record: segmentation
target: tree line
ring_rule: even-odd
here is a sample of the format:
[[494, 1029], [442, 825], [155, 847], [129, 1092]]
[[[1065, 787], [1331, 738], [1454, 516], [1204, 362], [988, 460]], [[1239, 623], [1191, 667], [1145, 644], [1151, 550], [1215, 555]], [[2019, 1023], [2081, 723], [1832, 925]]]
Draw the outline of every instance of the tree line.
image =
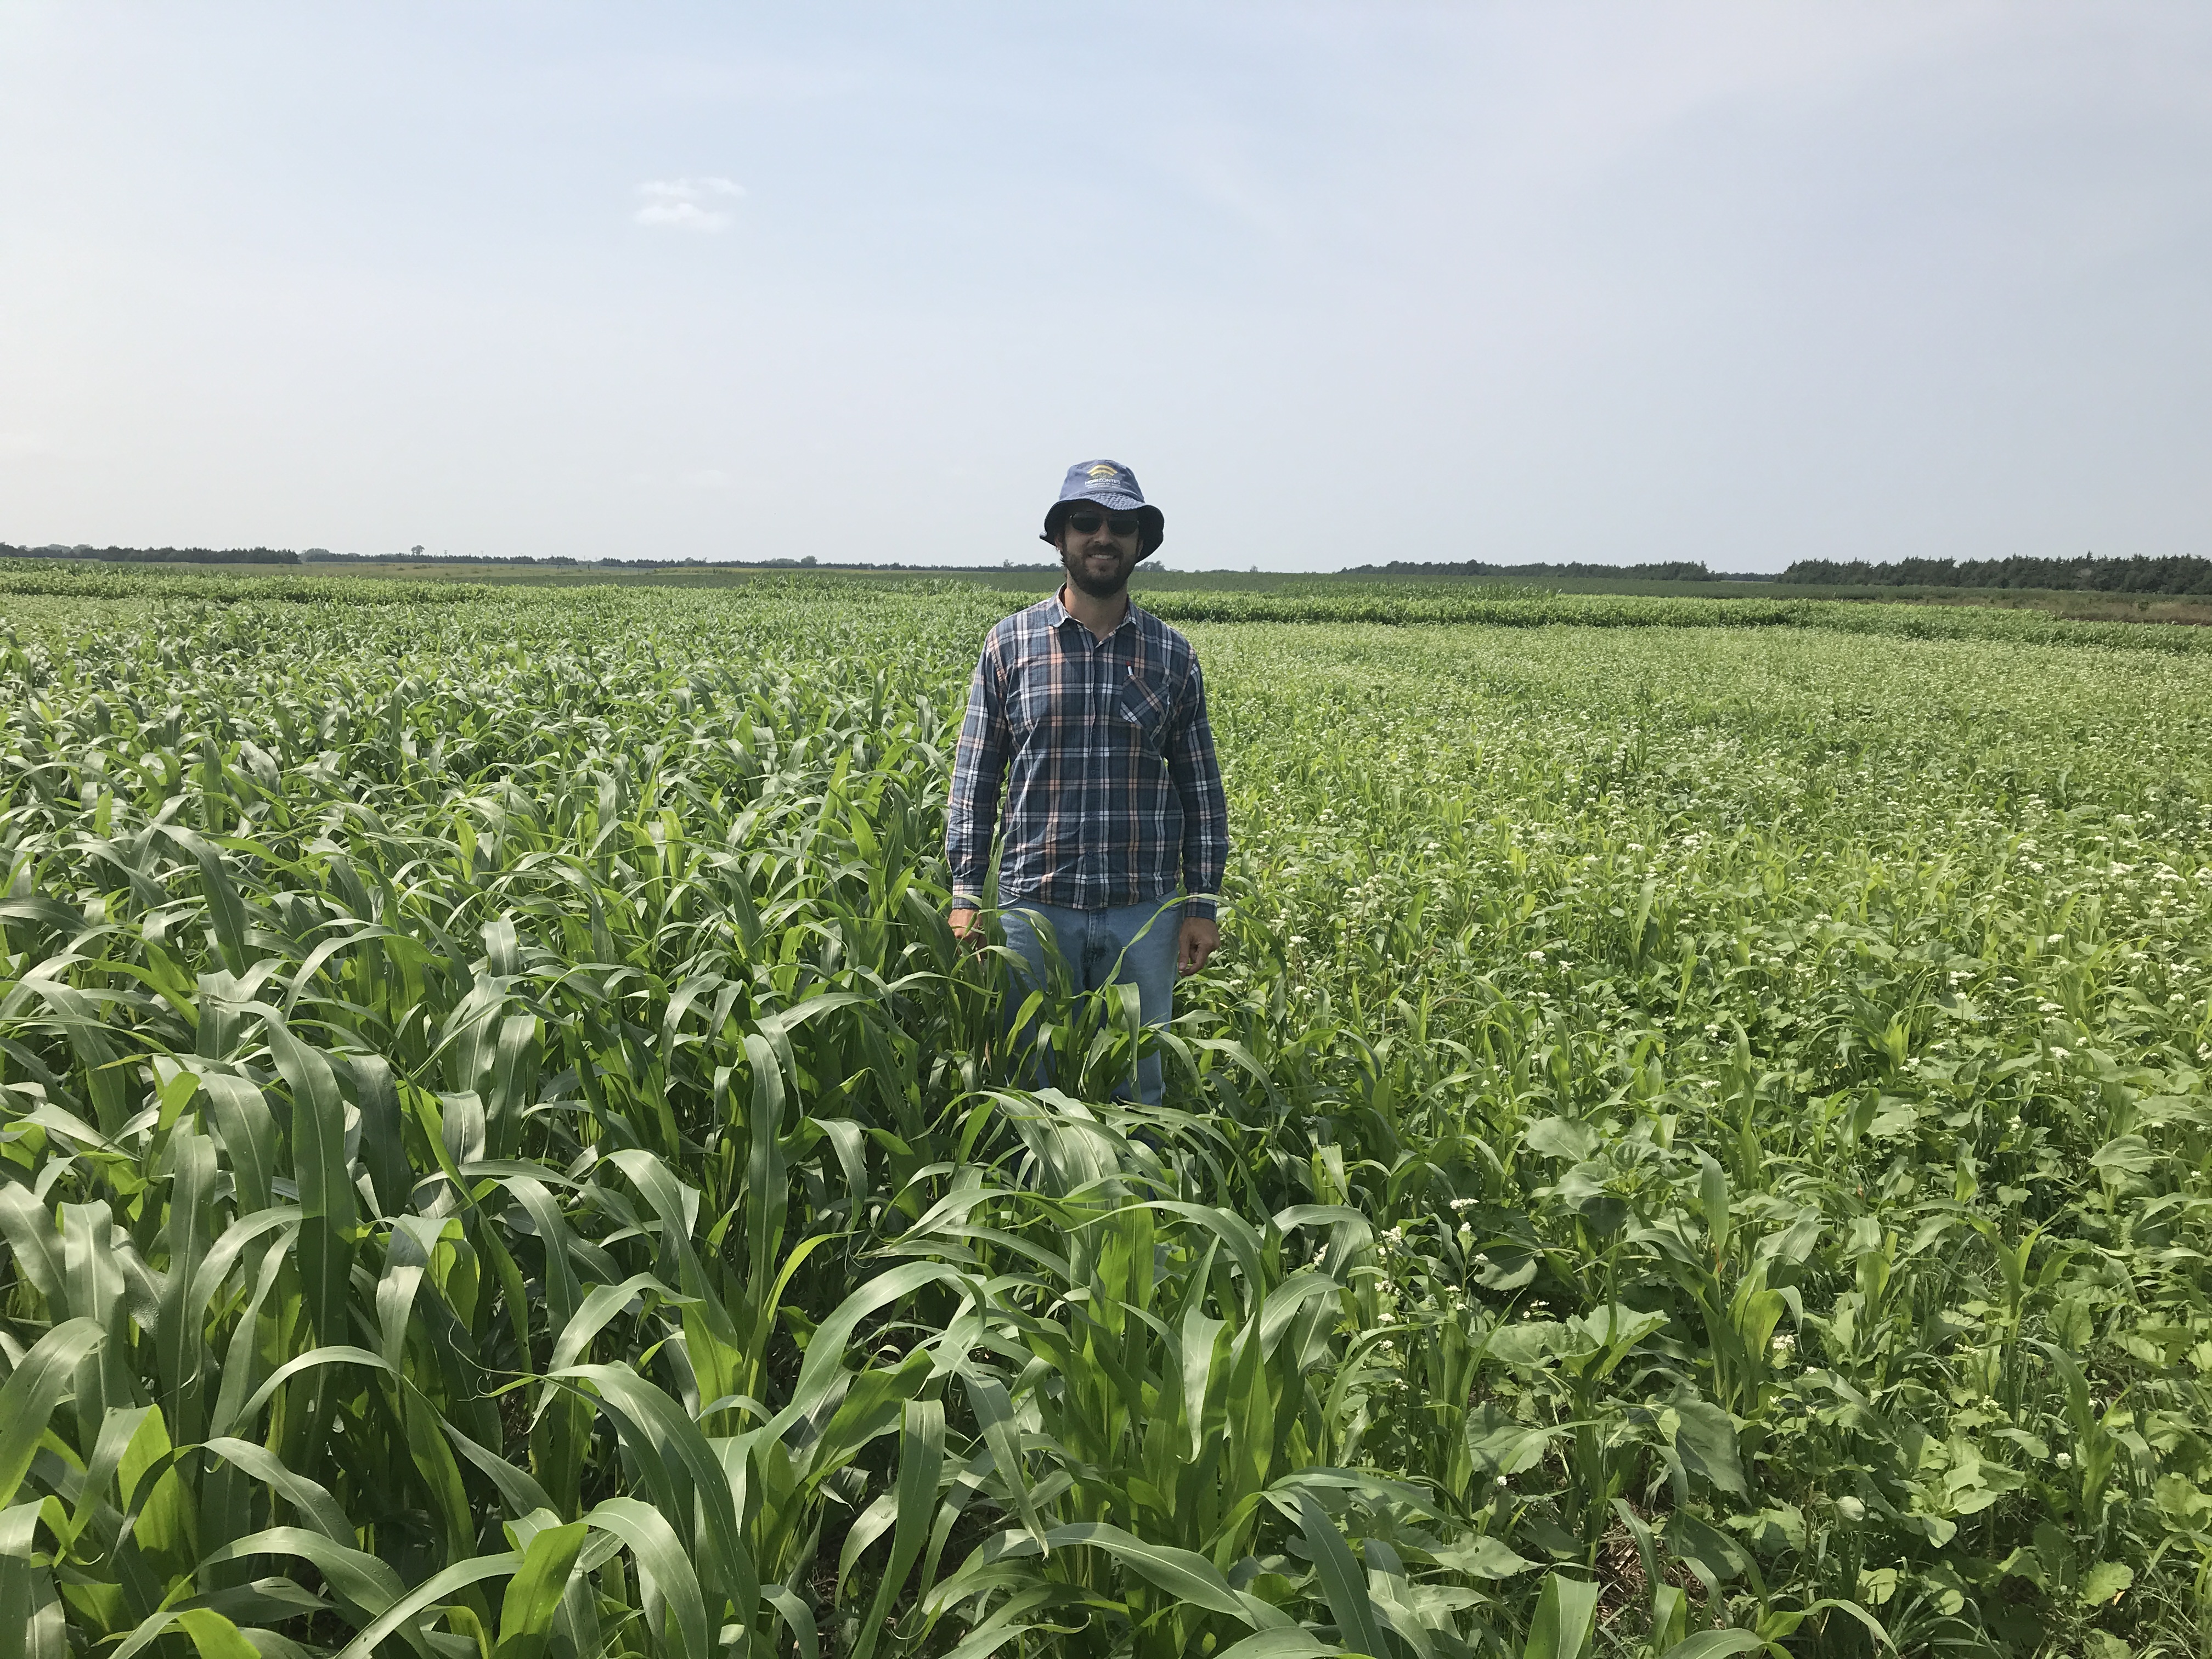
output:
[[337, 553], [320, 548], [306, 549], [302, 558], [308, 563], [367, 564], [413, 564], [439, 566], [469, 565], [573, 567], [592, 562], [615, 562], [611, 561], [581, 561], [568, 556], [507, 556], [426, 554], [418, 549], [401, 553]]
[[1791, 563], [1778, 580], [1786, 584], [1918, 586], [1960, 586], [2064, 590], [2179, 595], [2212, 593], [2212, 560], [2193, 556], [2108, 557], [2086, 555], [2067, 559], [2017, 556], [1999, 559], [1959, 561], [1948, 558], [1911, 558], [1888, 562], [1803, 560]]
[[0, 542], [0, 557], [37, 559], [63, 559], [131, 563], [216, 563], [267, 565], [300, 565], [301, 555], [295, 550], [264, 548], [214, 550], [204, 548], [133, 548], [52, 544], [24, 548]]
[[1646, 580], [1704, 581], [1720, 580], [1768, 580], [1763, 576], [1714, 575], [1702, 561], [1673, 561], [1621, 566], [1586, 562], [1498, 564], [1472, 560], [1459, 562], [1418, 562], [1403, 560], [1350, 568], [1340, 574], [1349, 575], [1414, 575], [1443, 577], [1625, 579]]

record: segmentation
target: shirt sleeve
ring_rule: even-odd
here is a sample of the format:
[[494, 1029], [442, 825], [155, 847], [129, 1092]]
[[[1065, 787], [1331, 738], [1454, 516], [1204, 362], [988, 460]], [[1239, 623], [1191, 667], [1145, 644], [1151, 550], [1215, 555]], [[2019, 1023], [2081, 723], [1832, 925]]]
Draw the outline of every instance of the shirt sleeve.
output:
[[971, 682], [965, 714], [957, 744], [946, 821], [946, 848], [953, 908], [981, 908], [1000, 799], [1008, 750], [1003, 668], [995, 638], [986, 643]]
[[1166, 744], [1166, 759], [1172, 781], [1180, 796], [1183, 816], [1182, 875], [1186, 896], [1185, 916], [1208, 919], [1216, 916], [1228, 854], [1227, 814], [1224, 793], [1210, 728], [1201, 672], [1194, 656], [1191, 664], [1184, 717], [1174, 725]]

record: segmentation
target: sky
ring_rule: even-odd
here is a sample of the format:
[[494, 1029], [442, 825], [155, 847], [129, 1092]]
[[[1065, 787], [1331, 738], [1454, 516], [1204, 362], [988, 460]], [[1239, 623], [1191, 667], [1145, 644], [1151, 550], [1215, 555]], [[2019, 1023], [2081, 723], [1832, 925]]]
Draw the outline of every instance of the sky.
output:
[[1168, 567], [1320, 570], [1393, 560], [1628, 562], [1699, 558], [1718, 571], [1776, 571], [1795, 559], [2212, 553], [2212, 6], [2125, 1], [1854, 0], [1854, 3], [1049, 4], [109, 3], [109, 0], [0, 0], [0, 542], [509, 554], [996, 564], [1048, 557], [1036, 532], [1071, 461], [1123, 460], [1166, 515]]

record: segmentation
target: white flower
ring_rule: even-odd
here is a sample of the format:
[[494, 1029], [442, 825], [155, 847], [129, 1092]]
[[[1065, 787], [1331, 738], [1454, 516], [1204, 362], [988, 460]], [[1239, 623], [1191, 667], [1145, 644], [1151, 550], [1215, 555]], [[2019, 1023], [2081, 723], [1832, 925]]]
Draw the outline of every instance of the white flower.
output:
[[1541, 963], [1546, 960], [1545, 954], [1541, 950], [1534, 950], [1528, 952], [1528, 960], [1535, 963]]
[[2069, 1057], [2070, 1051], [2063, 1047], [2054, 1046], [2051, 1048], [2050, 1052], [2053, 1059], [2063, 1060]]

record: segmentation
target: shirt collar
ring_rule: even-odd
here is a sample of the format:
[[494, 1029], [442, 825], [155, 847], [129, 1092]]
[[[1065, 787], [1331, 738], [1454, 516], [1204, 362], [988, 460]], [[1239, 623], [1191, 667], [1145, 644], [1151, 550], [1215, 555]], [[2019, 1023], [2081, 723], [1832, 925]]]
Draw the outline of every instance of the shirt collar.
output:
[[[1056, 631], [1063, 623], [1077, 621], [1066, 609], [1061, 600], [1060, 590], [1056, 589], [1045, 601], [1045, 617], [1048, 626]], [[1142, 612], [1133, 599], [1128, 601], [1122, 623], [1104, 637], [1110, 640], [1125, 629], [1137, 625]]]

